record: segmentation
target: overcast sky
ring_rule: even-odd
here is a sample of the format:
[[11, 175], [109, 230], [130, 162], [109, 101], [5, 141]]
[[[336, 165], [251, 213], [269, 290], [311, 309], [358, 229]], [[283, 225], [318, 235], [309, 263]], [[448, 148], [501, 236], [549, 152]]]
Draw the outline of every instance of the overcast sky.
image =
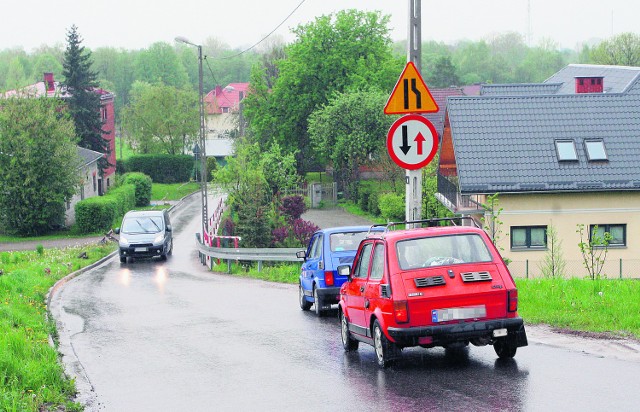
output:
[[[67, 29], [75, 24], [84, 41], [83, 45], [93, 49], [104, 46], [131, 49], [145, 48], [157, 41], [173, 42], [175, 36], [183, 36], [195, 43], [201, 43], [209, 37], [214, 37], [235, 48], [253, 45], [273, 30], [299, 5], [298, 9], [275, 33], [287, 41], [294, 40], [289, 28], [313, 21], [315, 17], [344, 9], [379, 10], [391, 17], [390, 29], [393, 41], [406, 39], [408, 19], [408, 0], [173, 0], [4, 0], [1, 8], [3, 17], [0, 26], [0, 50], [13, 47], [22, 47], [28, 52], [41, 45], [64, 44]], [[532, 45], [538, 44], [541, 38], [553, 39], [561, 46], [574, 49], [578, 44], [595, 39], [605, 39], [622, 32], [639, 32], [640, 28], [637, 23], [640, 12], [640, 1], [630, 0], [422, 0], [422, 41], [434, 40], [452, 44], [461, 39], [480, 40], [492, 34], [514, 31], [526, 36], [531, 27]]]

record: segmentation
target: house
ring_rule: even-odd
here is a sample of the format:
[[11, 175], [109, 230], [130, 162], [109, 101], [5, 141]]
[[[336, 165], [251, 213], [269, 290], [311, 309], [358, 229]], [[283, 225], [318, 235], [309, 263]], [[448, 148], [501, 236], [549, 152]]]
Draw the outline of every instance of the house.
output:
[[[438, 199], [453, 212], [474, 217], [478, 222], [483, 220], [498, 233], [496, 243], [505, 258], [511, 261], [509, 268], [514, 276], [541, 276], [544, 259], [561, 243], [561, 256], [566, 265], [562, 273], [567, 276], [587, 276], [578, 243], [587, 242], [595, 234], [609, 233], [612, 237], [601, 274], [610, 277], [640, 277], [635, 253], [640, 245], [640, 129], [640, 68], [590, 65], [569, 65], [543, 83], [524, 85], [483, 85], [480, 97], [448, 97], [438, 172]], [[495, 219], [491, 218], [490, 196], [497, 193], [498, 204], [493, 207]], [[550, 239], [549, 228], [555, 229], [557, 239]], [[584, 226], [581, 241], [579, 224]]]
[[99, 195], [99, 175], [98, 160], [104, 156], [104, 154], [81, 147], [77, 147], [78, 158], [82, 161], [78, 168], [78, 173], [80, 177], [80, 185], [78, 193], [73, 196], [73, 198], [68, 201], [66, 205], [65, 222], [65, 226], [72, 226], [75, 222], [75, 204], [82, 200]]
[[[109, 153], [105, 153], [108, 159], [110, 166], [104, 170], [102, 175], [98, 177], [98, 186], [100, 195], [115, 183], [115, 167], [116, 163], [115, 150], [115, 125], [114, 94], [101, 88], [97, 88], [93, 90], [100, 95], [101, 104], [100, 115], [103, 121], [103, 138], [109, 143]], [[4, 97], [10, 97], [14, 96], [23, 97], [47, 97], [65, 99], [69, 97], [67, 90], [59, 82], [55, 81], [53, 73], [44, 73], [43, 81], [27, 86], [21, 89], [8, 91], [4, 93]]]
[[246, 95], [250, 83], [231, 83], [225, 87], [217, 86], [204, 97], [207, 136], [206, 137], [206, 153], [208, 157], [213, 156], [220, 160], [233, 154], [233, 138], [243, 133], [239, 128], [239, 122], [238, 118], [241, 114], [241, 108], [240, 103]]

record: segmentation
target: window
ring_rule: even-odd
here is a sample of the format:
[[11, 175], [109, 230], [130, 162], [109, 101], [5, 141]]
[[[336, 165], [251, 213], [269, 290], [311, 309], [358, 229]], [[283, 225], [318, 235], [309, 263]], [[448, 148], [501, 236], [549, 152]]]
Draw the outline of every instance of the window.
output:
[[363, 246], [363, 249], [354, 271], [353, 272], [353, 278], [359, 278], [366, 279], [367, 277], [372, 249], [372, 243], [368, 243]]
[[309, 257], [312, 258], [317, 259], [321, 257], [322, 241], [322, 235], [316, 235], [312, 244], [310, 247]]
[[572, 140], [556, 140], [556, 145], [558, 160], [561, 161], [576, 161], [578, 160], [575, 146], [575, 142]]
[[535, 249], [546, 248], [547, 244], [547, 226], [524, 226], [520, 227], [511, 227], [511, 249]]
[[605, 233], [609, 233], [611, 238], [609, 241], [608, 246], [626, 246], [626, 224], [602, 224], [598, 225], [590, 225], [590, 242], [597, 241], [602, 242], [605, 236]]
[[592, 140], [586, 140], [584, 142], [589, 161], [604, 161], [608, 160], [606, 150], [602, 139], [596, 139]]
[[383, 278], [384, 268], [384, 246], [382, 243], [378, 243], [375, 247], [371, 266], [372, 266], [371, 270], [370, 279], [375, 280], [379, 280]]

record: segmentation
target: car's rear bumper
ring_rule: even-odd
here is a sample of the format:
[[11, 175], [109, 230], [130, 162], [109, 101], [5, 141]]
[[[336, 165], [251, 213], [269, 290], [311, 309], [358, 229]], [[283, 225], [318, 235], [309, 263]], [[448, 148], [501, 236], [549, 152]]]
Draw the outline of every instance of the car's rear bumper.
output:
[[415, 346], [420, 344], [421, 338], [430, 338], [432, 345], [441, 345], [468, 340], [476, 338], [493, 338], [493, 331], [499, 329], [507, 329], [507, 339], [513, 340], [518, 347], [528, 345], [524, 324], [522, 318], [517, 317], [515, 318], [506, 318], [483, 321], [467, 322], [419, 327], [410, 327], [406, 328], [390, 327], [387, 330], [390, 337], [398, 344], [404, 346]]
[[130, 257], [134, 258], [139, 257], [152, 257], [161, 256], [164, 252], [164, 245], [158, 246], [140, 246], [124, 247], [120, 247], [120, 257]]
[[327, 287], [323, 288], [317, 288], [316, 290], [318, 295], [321, 300], [327, 304], [332, 303], [338, 303], [340, 299], [340, 287]]

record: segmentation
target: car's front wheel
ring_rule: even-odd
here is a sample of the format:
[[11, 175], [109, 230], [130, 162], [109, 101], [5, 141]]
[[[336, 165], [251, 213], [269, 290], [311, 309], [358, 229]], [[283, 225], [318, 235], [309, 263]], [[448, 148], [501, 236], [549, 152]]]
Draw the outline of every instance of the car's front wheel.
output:
[[381, 327], [381, 326], [376, 318], [373, 325], [373, 333], [374, 347], [377, 359], [378, 366], [385, 368], [390, 365], [391, 362], [397, 354], [398, 349], [394, 343], [388, 340]]
[[348, 328], [348, 321], [346, 317], [342, 311], [340, 311], [341, 327], [341, 335], [343, 347], [345, 351], [354, 351], [358, 349], [359, 345], [359, 341], [352, 338]]
[[120, 263], [126, 263], [127, 261], [127, 260], [126, 256], [120, 256]]
[[304, 290], [301, 284], [299, 284], [299, 302], [300, 306], [303, 311], [307, 311], [311, 308], [312, 304], [312, 303], [307, 300], [304, 293]]
[[507, 359], [512, 358], [516, 355], [517, 347], [515, 344], [504, 338], [496, 340], [493, 345], [495, 351], [497, 355], [500, 359]]

